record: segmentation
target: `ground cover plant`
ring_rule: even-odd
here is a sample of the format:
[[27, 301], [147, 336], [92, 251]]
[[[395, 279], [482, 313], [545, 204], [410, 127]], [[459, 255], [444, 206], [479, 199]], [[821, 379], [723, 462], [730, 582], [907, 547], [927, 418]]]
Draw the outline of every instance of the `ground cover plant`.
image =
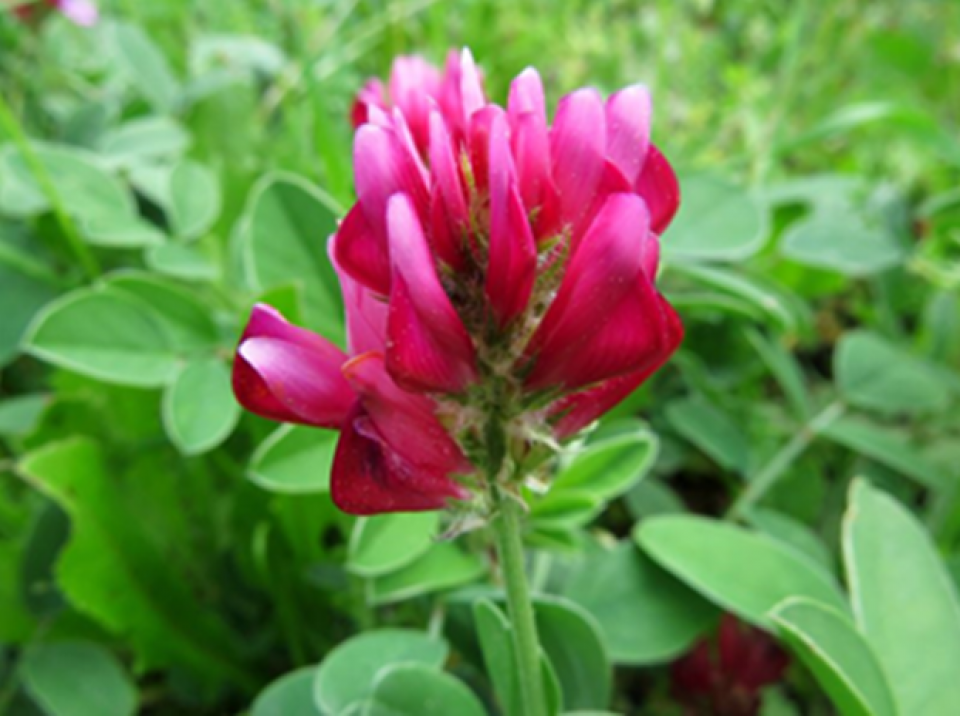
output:
[[952, 716], [960, 707], [960, 131], [960, 5], [941, 2], [470, 2], [79, 2], [6, 3], [0, 25], [0, 715], [249, 714], [253, 716], [642, 714]]

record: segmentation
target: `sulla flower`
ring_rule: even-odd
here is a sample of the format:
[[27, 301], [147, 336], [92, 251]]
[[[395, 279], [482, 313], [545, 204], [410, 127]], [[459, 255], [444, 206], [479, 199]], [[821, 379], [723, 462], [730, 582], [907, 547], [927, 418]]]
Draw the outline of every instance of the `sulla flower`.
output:
[[14, 8], [14, 12], [19, 19], [28, 22], [34, 20], [38, 12], [45, 10], [44, 6], [57, 10], [67, 18], [77, 25], [87, 27], [95, 25], [100, 17], [96, 5], [88, 0], [42, 0], [42, 2], [19, 5]]
[[270, 307], [256, 306], [239, 346], [234, 372], [235, 394], [247, 409], [272, 419], [341, 430], [331, 477], [331, 494], [339, 508], [355, 514], [440, 509], [460, 499], [479, 511], [492, 482], [509, 491], [561, 441], [574, 435], [630, 394], [667, 360], [683, 338], [678, 316], [655, 288], [660, 238], [678, 208], [679, 190], [670, 165], [649, 141], [650, 99], [643, 86], [628, 87], [605, 100], [592, 88], [562, 98], [553, 123], [548, 125], [541, 78], [530, 68], [513, 81], [506, 109], [487, 102], [469, 51], [442, 74], [416, 59], [401, 58], [391, 77], [393, 108], [371, 100], [374, 85], [366, 85], [365, 116], [354, 137], [356, 200], [328, 246], [345, 298], [348, 344], [346, 352], [317, 335], [291, 325]]
[[762, 689], [781, 680], [790, 662], [789, 658], [767, 634], [741, 622], [730, 614], [725, 614], [721, 620], [716, 639], [700, 641], [689, 653], [673, 664], [671, 672], [672, 692], [675, 698], [689, 709], [688, 714], [710, 713], [719, 716], [756, 716], [760, 711]]

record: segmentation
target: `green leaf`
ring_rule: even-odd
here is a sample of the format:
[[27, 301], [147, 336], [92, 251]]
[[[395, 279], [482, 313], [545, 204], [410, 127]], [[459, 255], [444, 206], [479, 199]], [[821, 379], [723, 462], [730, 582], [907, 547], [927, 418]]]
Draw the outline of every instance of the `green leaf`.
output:
[[117, 63], [124, 72], [132, 87], [139, 92], [155, 111], [162, 113], [172, 113], [177, 110], [181, 100], [181, 88], [165, 57], [144, 31], [139, 26], [129, 23], [117, 23], [114, 28], [114, 41]]
[[305, 493], [328, 492], [330, 475], [338, 434], [332, 431], [309, 427], [287, 425], [279, 428], [259, 445], [250, 462], [247, 475], [256, 484], [269, 491], [285, 493]]
[[658, 442], [656, 436], [648, 430], [642, 428], [625, 433], [619, 433], [589, 444], [561, 469], [555, 479], [547, 498], [552, 494], [560, 494], [569, 489], [582, 490], [604, 501], [609, 501], [627, 491], [643, 478], [655, 462], [658, 451]]
[[846, 333], [837, 348], [834, 359], [834, 371], [838, 387], [846, 400], [855, 406], [887, 412], [907, 412], [912, 413], [941, 410], [948, 404], [950, 396], [937, 372], [930, 365], [895, 346], [880, 336], [861, 330]]
[[274, 286], [296, 281], [302, 285], [308, 325], [339, 345], [344, 345], [345, 335], [342, 299], [338, 280], [327, 253], [327, 238], [337, 230], [337, 217], [322, 193], [300, 178], [290, 175], [275, 174], [264, 177], [252, 190], [241, 226], [242, 256], [246, 272], [255, 290], [263, 291]]
[[785, 232], [780, 244], [780, 251], [784, 256], [807, 266], [832, 270], [848, 276], [865, 276], [886, 270], [901, 263], [905, 255], [905, 249], [901, 241], [883, 217], [842, 196], [818, 204], [815, 211], [807, 218], [796, 223]]
[[378, 676], [369, 702], [361, 713], [366, 716], [486, 716], [486, 711], [471, 690], [458, 679], [434, 668], [418, 664], [399, 664], [384, 668]]
[[352, 532], [346, 566], [352, 573], [367, 577], [380, 576], [407, 566], [428, 551], [434, 540], [439, 522], [439, 513], [434, 512], [385, 514], [358, 519]]
[[163, 421], [167, 435], [183, 455], [196, 455], [217, 447], [231, 434], [240, 417], [240, 408], [232, 392], [230, 371], [219, 359], [211, 358], [188, 363], [177, 375], [165, 392], [163, 406]]
[[22, 458], [18, 472], [67, 512], [71, 521], [71, 537], [56, 566], [57, 581], [71, 604], [81, 613], [92, 618], [113, 634], [124, 636], [124, 643], [137, 653], [142, 668], [175, 665], [212, 681], [249, 682], [249, 674], [236, 661], [237, 645], [220, 617], [197, 600], [184, 576], [175, 570], [144, 529], [141, 518], [132, 519], [114, 472], [107, 473], [99, 447], [89, 439], [77, 438], [49, 445]]
[[30, 696], [50, 716], [132, 716], [137, 710], [137, 693], [134, 685], [114, 656], [104, 648], [96, 644], [81, 642], [61, 642], [32, 646], [25, 652], [21, 666], [22, 679]]
[[51, 396], [47, 394], [27, 394], [5, 399], [0, 402], [0, 435], [21, 437], [30, 433], [35, 427], [43, 413], [51, 403]]
[[893, 470], [911, 478], [921, 485], [933, 488], [943, 488], [951, 483], [950, 477], [926, 460], [924, 456], [917, 452], [912, 443], [902, 433], [875, 425], [862, 418], [840, 418], [823, 430], [819, 434], [849, 449], [859, 453]]
[[137, 297], [159, 319], [173, 346], [182, 352], [208, 354], [219, 345], [219, 333], [208, 306], [201, 302], [196, 295], [165, 279], [140, 271], [128, 270], [111, 274], [106, 280], [106, 287]]
[[605, 501], [599, 496], [580, 489], [557, 490], [552, 486], [547, 495], [533, 503], [530, 514], [530, 524], [535, 529], [563, 529], [581, 526], [590, 522], [605, 507]]
[[716, 610], [693, 591], [654, 563], [627, 541], [612, 550], [589, 552], [573, 571], [564, 589], [564, 595], [581, 606], [596, 619], [611, 658], [616, 664], [645, 665], [666, 662], [684, 652], [715, 620]]
[[158, 387], [168, 382], [177, 371], [177, 358], [161, 323], [138, 301], [116, 291], [104, 289], [80, 289], [50, 303], [37, 315], [24, 341], [24, 350], [40, 359], [103, 381], [137, 387]]
[[682, 201], [678, 215], [670, 228], [669, 239], [662, 244], [665, 261], [740, 261], [756, 253], [765, 243], [767, 231], [767, 220], [763, 207], [746, 191], [719, 178], [707, 175], [681, 176]]
[[791, 546], [823, 567], [828, 571], [832, 571], [833, 565], [830, 553], [822, 539], [809, 527], [801, 522], [789, 516], [770, 509], [755, 507], [748, 512], [746, 519], [750, 525], [785, 545]]
[[431, 546], [428, 551], [413, 562], [397, 571], [390, 572], [374, 579], [371, 586], [372, 600], [374, 604], [384, 604], [411, 598], [419, 595], [464, 585], [477, 580], [486, 572], [485, 562], [474, 554], [465, 552], [450, 542], [441, 542]]
[[672, 427], [680, 434], [726, 469], [742, 472], [747, 468], [750, 452], [750, 446], [747, 438], [740, 429], [736, 420], [699, 395], [671, 401], [665, 408], [665, 414]]
[[145, 252], [145, 263], [153, 271], [186, 281], [215, 281], [220, 278], [221, 272], [219, 266], [202, 254], [195, 248], [178, 244], [169, 243], [151, 247]]
[[171, 220], [176, 235], [187, 240], [199, 238], [214, 224], [220, 213], [221, 199], [219, 183], [216, 175], [203, 165], [188, 160], [180, 164], [171, 174], [169, 191]]
[[313, 701], [313, 685], [317, 668], [316, 666], [310, 666], [288, 673], [269, 684], [257, 697], [250, 709], [250, 716], [326, 716]]
[[600, 627], [589, 613], [575, 603], [559, 597], [539, 596], [534, 604], [537, 626], [541, 645], [555, 671], [563, 693], [562, 701], [567, 708], [603, 708], [610, 702], [612, 688], [611, 680], [612, 674], [606, 650], [600, 634]]
[[700, 517], [671, 515], [651, 518], [640, 525], [633, 535], [638, 543], [656, 562], [716, 604], [761, 627], [770, 628], [768, 611], [788, 597], [804, 596], [844, 611], [848, 610], [845, 600], [833, 579], [825, 570], [792, 548], [784, 546], [765, 537], [735, 526]]
[[[115, 216], [134, 217], [136, 212], [132, 197], [126, 187], [103, 167], [96, 156], [80, 150], [53, 145], [33, 145], [33, 151], [67, 212], [81, 221], [108, 221]], [[22, 154], [11, 146], [6, 146], [0, 154], [0, 213], [23, 217], [33, 216], [51, 209], [48, 197], [38, 183], [30, 166]]]
[[671, 488], [654, 479], [646, 479], [638, 484], [627, 493], [624, 498], [628, 509], [635, 520], [659, 514], [671, 514], [687, 512], [684, 503]]
[[795, 356], [780, 342], [755, 329], [751, 329], [746, 332], [746, 337], [758, 353], [779, 384], [784, 394], [790, 402], [795, 414], [802, 419], [810, 418], [812, 412], [805, 380], [802, 369]]
[[378, 679], [391, 667], [402, 664], [417, 664], [438, 669], [446, 659], [448, 648], [445, 642], [416, 631], [395, 629], [386, 629], [364, 633], [341, 644], [328, 654], [318, 669], [314, 683], [314, 698], [321, 711], [336, 716], [372, 695]]
[[896, 716], [896, 711], [888, 683], [869, 645], [846, 616], [810, 600], [799, 598], [788, 600], [776, 608], [771, 616], [781, 637], [811, 671], [843, 716]]
[[179, 158], [190, 144], [190, 136], [179, 123], [167, 117], [157, 116], [150, 116], [130, 120], [103, 136], [100, 142], [100, 152], [112, 168], [127, 168]]
[[106, 215], [88, 219], [81, 222], [82, 233], [87, 243], [105, 248], [140, 248], [163, 245], [166, 241], [166, 236], [154, 226], [134, 215], [118, 213], [113, 215]]
[[517, 677], [516, 659], [513, 647], [512, 629], [502, 610], [493, 602], [487, 599], [479, 599], [473, 603], [474, 622], [485, 666], [499, 703], [506, 716], [522, 716], [521, 699]]
[[930, 538], [916, 518], [894, 499], [858, 479], [851, 488], [850, 504], [844, 520], [843, 555], [857, 624], [874, 650], [884, 671], [887, 675], [900, 713], [930, 716], [951, 716], [960, 702], [960, 679], [957, 674], [960, 661], [960, 606], [955, 588]]
[[20, 346], [24, 333], [38, 311], [58, 294], [58, 281], [42, 256], [37, 254], [36, 242], [17, 226], [0, 221], [0, 314], [4, 317], [0, 322], [0, 368], [14, 359], [20, 350]]

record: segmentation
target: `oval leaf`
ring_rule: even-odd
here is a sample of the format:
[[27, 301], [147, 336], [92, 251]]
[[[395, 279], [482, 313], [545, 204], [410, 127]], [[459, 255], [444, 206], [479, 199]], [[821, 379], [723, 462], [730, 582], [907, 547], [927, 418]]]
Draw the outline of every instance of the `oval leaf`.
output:
[[219, 359], [205, 359], [188, 364], [177, 376], [165, 392], [163, 406], [163, 422], [167, 434], [176, 447], [185, 455], [195, 455], [216, 447], [230, 435], [239, 420], [240, 408], [233, 394], [229, 370]]
[[402, 664], [418, 664], [438, 669], [446, 658], [448, 649], [446, 643], [419, 632], [410, 630], [390, 629], [364, 633], [345, 642], [329, 653], [317, 671], [314, 683], [314, 698], [321, 711], [332, 714], [340, 714], [352, 706], [363, 701], [371, 695], [378, 679], [385, 668]]
[[313, 684], [317, 668], [312, 666], [296, 670], [277, 679], [265, 688], [257, 697], [250, 709], [250, 716], [324, 716], [315, 703], [313, 696]]
[[788, 600], [777, 607], [771, 616], [781, 636], [810, 670], [844, 716], [897, 716], [888, 683], [869, 646], [846, 616], [809, 600], [800, 598]]
[[849, 508], [844, 520], [843, 552], [854, 611], [858, 625], [873, 648], [890, 682], [900, 713], [948, 716], [955, 713], [960, 696], [960, 606], [955, 588], [930, 539], [918, 521], [894, 499], [858, 479], [852, 486]]
[[849, 608], [831, 576], [819, 566], [795, 550], [739, 527], [700, 517], [670, 515], [651, 518], [639, 526], [635, 533], [637, 542], [655, 561], [693, 588], [718, 605], [761, 627], [771, 628], [768, 612], [788, 597], [805, 596], [846, 612]]
[[285, 425], [275, 431], [259, 445], [250, 462], [247, 475], [255, 483], [267, 490], [284, 493], [305, 493], [328, 492], [330, 475], [338, 434], [332, 431], [308, 427]]
[[346, 569], [356, 574], [369, 577], [382, 575], [406, 566], [427, 552], [434, 540], [439, 520], [439, 513], [433, 512], [387, 514], [358, 519], [352, 532]]
[[370, 701], [362, 712], [366, 716], [486, 716], [486, 712], [481, 703], [469, 688], [456, 678], [436, 669], [418, 664], [402, 664], [385, 668], [377, 679]]

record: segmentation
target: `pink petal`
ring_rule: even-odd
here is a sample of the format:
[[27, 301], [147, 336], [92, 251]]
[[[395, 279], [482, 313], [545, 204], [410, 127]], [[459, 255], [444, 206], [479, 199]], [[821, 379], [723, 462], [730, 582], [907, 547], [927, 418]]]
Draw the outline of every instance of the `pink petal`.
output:
[[389, 295], [391, 271], [387, 240], [376, 235], [366, 218], [362, 206], [357, 202], [339, 225], [334, 246], [335, 263], [347, 274], [379, 295]]
[[461, 320], [440, 282], [434, 262], [412, 203], [405, 195], [398, 195], [390, 201], [388, 212], [390, 245], [393, 264], [392, 284], [387, 329], [387, 365], [392, 376], [403, 386], [413, 390], [458, 392], [476, 379], [474, 348]]
[[368, 353], [355, 358], [343, 366], [343, 375], [359, 396], [365, 411], [387, 445], [413, 465], [446, 473], [468, 473], [474, 470], [461, 450], [435, 415], [435, 403], [423, 394], [405, 391], [395, 383], [386, 369], [383, 357], [377, 353]]
[[351, 109], [351, 120], [354, 128], [358, 128], [369, 120], [369, 111], [371, 107], [381, 108], [385, 107], [385, 99], [383, 83], [378, 79], [371, 79], [365, 83], [359, 92], [355, 100]]
[[557, 227], [557, 198], [552, 176], [550, 141], [546, 124], [533, 113], [528, 112], [520, 115], [511, 122], [512, 131], [511, 136], [516, 165], [519, 189], [525, 207], [528, 213], [536, 212], [537, 238], [547, 238]]
[[501, 107], [494, 105], [489, 105], [472, 115], [469, 125], [469, 134], [468, 138], [470, 162], [475, 187], [481, 195], [487, 193], [489, 186], [489, 162], [488, 157], [491, 131], [495, 123], [504, 121], [505, 114]]
[[426, 184], [415, 155], [395, 132], [380, 126], [366, 124], [356, 132], [354, 147], [355, 184], [359, 203], [363, 208], [363, 213], [376, 238], [386, 242], [386, 213], [387, 203], [392, 195], [399, 192], [407, 193], [413, 200], [419, 215], [424, 218], [427, 214], [429, 196]]
[[458, 485], [441, 472], [411, 464], [388, 446], [361, 407], [357, 405], [346, 420], [336, 450], [331, 475], [331, 496], [334, 503], [345, 512], [358, 515], [370, 515], [394, 512], [411, 512], [443, 509], [450, 498], [464, 497]]
[[553, 164], [553, 177], [559, 194], [560, 206], [560, 221], [575, 228], [590, 207], [604, 168], [605, 160], [606, 137], [604, 105], [598, 92], [591, 89], [581, 89], [561, 99], [550, 135], [550, 147]]
[[636, 191], [646, 202], [651, 218], [651, 230], [660, 235], [669, 226], [679, 207], [680, 199], [680, 188], [675, 174], [671, 166], [655, 145], [651, 144], [641, 173], [637, 180]]
[[643, 85], [634, 85], [617, 92], [608, 99], [606, 106], [607, 140], [607, 156], [620, 170], [631, 186], [635, 184], [645, 160], [649, 145], [651, 106], [650, 95]]
[[97, 6], [87, 0], [58, 0], [58, 6], [63, 15], [79, 26], [89, 27], [95, 25], [99, 18], [99, 14]]
[[391, 101], [403, 114], [408, 124], [417, 148], [421, 152], [425, 152], [429, 142], [429, 129], [428, 125], [431, 108], [431, 98], [439, 95], [441, 79], [438, 70], [420, 57], [397, 57], [393, 64], [389, 84]]
[[624, 341], [626, 346], [639, 346], [645, 343], [645, 336], [633, 329], [620, 338], [614, 334], [618, 330], [627, 330], [631, 321], [628, 311], [647, 304], [653, 289], [643, 270], [645, 263], [644, 254], [650, 242], [647, 213], [642, 199], [632, 194], [614, 194], [609, 197], [572, 257], [557, 295], [528, 346], [528, 354], [537, 357], [534, 369], [527, 379], [528, 386], [536, 389], [558, 384], [568, 389], [578, 387], [588, 377], [598, 380], [612, 375], [593, 375], [634, 360], [636, 356], [604, 356], [594, 353], [602, 346]]
[[508, 100], [508, 113], [511, 125], [515, 126], [521, 116], [531, 112], [541, 125], [546, 125], [546, 111], [543, 85], [539, 74], [535, 69], [528, 67], [515, 78], [511, 85]]
[[434, 112], [430, 119], [430, 138], [429, 157], [432, 180], [431, 195], [431, 224], [434, 249], [443, 262], [456, 269], [463, 267], [462, 240], [469, 228], [469, 214], [459, 169], [455, 158], [453, 144], [443, 119], [439, 112]]
[[596, 387], [564, 397], [551, 407], [551, 413], [558, 417], [555, 427], [555, 433], [559, 440], [574, 435], [613, 408], [637, 389], [665, 363], [681, 344], [683, 337], [683, 327], [677, 314], [667, 302], [661, 298], [659, 307], [663, 316], [663, 339], [660, 351], [655, 359], [643, 369], [608, 380]]
[[344, 301], [347, 329], [348, 350], [351, 355], [356, 355], [370, 351], [384, 351], [386, 335], [386, 323], [388, 307], [387, 302], [377, 296], [354, 278], [340, 266], [337, 256], [337, 245], [340, 235], [334, 235], [328, 245], [330, 257], [338, 276]]
[[532, 292], [537, 268], [537, 251], [536, 242], [516, 186], [515, 175], [507, 134], [506, 122], [502, 118], [495, 122], [491, 130], [489, 155], [490, 169], [490, 220], [489, 257], [485, 289], [499, 326], [503, 328], [525, 310]]
[[460, 91], [464, 120], [469, 123], [473, 113], [479, 110], [487, 104], [482, 86], [482, 82], [471, 52], [468, 48], [464, 48], [461, 54], [460, 67]]
[[354, 393], [342, 376], [340, 367], [348, 358], [343, 352], [320, 336], [287, 323], [275, 309], [259, 303], [252, 311], [250, 320], [239, 345], [233, 371], [233, 386], [238, 402], [250, 411], [271, 419], [327, 427], [339, 427], [355, 398]]

